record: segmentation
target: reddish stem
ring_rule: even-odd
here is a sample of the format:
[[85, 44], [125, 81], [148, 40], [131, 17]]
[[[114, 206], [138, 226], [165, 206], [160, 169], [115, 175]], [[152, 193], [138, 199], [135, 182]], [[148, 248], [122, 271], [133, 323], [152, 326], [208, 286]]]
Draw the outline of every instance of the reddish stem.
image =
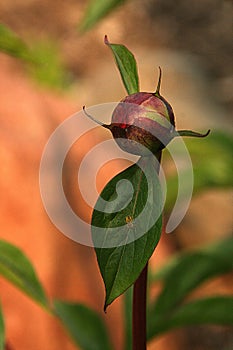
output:
[[[147, 293], [147, 281], [148, 265], [148, 261], [144, 268], [136, 281], [135, 280], [133, 291], [133, 309], [132, 332], [132, 338], [133, 350], [146, 350], [146, 315]], [[155, 171], [159, 174], [162, 152], [160, 151], [155, 155], [157, 159], [157, 165], [155, 162]], [[153, 157], [152, 160], [153, 162]]]
[[6, 343], [5, 346], [4, 350], [13, 350], [11, 346], [10, 347], [9, 343]]
[[133, 350], [146, 350], [146, 306], [147, 284], [147, 279], [148, 263], [147, 263], [134, 285], [133, 294], [133, 346]]

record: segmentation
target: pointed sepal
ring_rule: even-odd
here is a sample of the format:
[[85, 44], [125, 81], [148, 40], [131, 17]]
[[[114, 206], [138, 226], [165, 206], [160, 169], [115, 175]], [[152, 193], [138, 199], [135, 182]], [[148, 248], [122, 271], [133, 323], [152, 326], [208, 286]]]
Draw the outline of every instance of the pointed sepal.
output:
[[192, 137], [196, 137], [203, 138], [209, 135], [210, 131], [210, 129], [205, 133], [200, 133], [190, 130], [181, 130], [177, 131], [177, 135], [174, 136], [181, 136], [181, 137], [185, 136]]
[[155, 93], [155, 96], [159, 97], [161, 96], [160, 93], [161, 82], [162, 76], [162, 71], [160, 66], [158, 67], [159, 69], [159, 76], [157, 86]]

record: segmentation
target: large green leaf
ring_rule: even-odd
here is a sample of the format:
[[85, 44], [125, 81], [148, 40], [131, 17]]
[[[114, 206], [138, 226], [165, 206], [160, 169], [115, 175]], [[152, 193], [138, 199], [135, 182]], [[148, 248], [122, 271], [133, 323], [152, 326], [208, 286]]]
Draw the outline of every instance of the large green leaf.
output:
[[5, 328], [3, 316], [1, 306], [0, 307], [0, 350], [4, 350], [5, 338]]
[[38, 279], [33, 267], [30, 262], [26, 257], [21, 250], [6, 241], [0, 240], [0, 275], [4, 276], [5, 278], [28, 295], [33, 299], [41, 304], [45, 307], [47, 307], [47, 299], [44, 292], [43, 288]]
[[230, 272], [233, 268], [233, 237], [229, 237], [229, 238], [205, 249], [201, 249], [195, 252], [182, 254], [182, 255], [174, 260], [156, 276], [163, 281], [163, 287], [160, 294], [154, 303], [150, 306], [154, 311], [156, 313], [163, 315], [172, 311], [177, 305], [181, 303], [187, 294], [206, 280], [218, 275]]
[[81, 347], [82, 350], [110, 350], [112, 349], [104, 323], [101, 317], [93, 310], [81, 304], [59, 301], [58, 300], [54, 302], [55, 312], [72, 338], [75, 344]]
[[123, 82], [125, 88], [129, 95], [135, 93], [139, 91], [139, 81], [136, 61], [133, 55], [124, 45], [116, 44], [111, 44], [108, 40], [106, 35], [105, 40], [105, 42], [110, 48], [113, 54]]
[[105, 285], [106, 293], [105, 308], [116, 298], [120, 295], [132, 285], [138, 277], [152, 254], [159, 240], [161, 234], [162, 220], [161, 216], [162, 206], [162, 199], [160, 185], [157, 175], [157, 165], [150, 157], [140, 158], [138, 163], [131, 166], [116, 176], [107, 184], [97, 202], [92, 217], [92, 235], [99, 266]]
[[148, 312], [148, 331], [147, 335], [148, 339], [150, 339], [155, 336], [157, 336], [174, 328], [187, 326], [192, 325], [201, 325], [208, 324], [233, 326], [233, 298], [226, 296], [217, 296], [215, 297], [207, 298], [195, 300], [189, 303], [187, 303], [174, 310], [174, 311], [164, 316], [157, 313], [154, 309]]
[[0, 23], [0, 51], [2, 51], [8, 54], [26, 61], [33, 62], [37, 62], [34, 56], [28, 47], [21, 38], [14, 33], [11, 29], [4, 25]]
[[[232, 169], [232, 158], [233, 140], [232, 135], [222, 131], [211, 131], [210, 135], [205, 139], [200, 142], [196, 142], [196, 140], [189, 138], [184, 139], [186, 145], [191, 156], [194, 174], [194, 195], [204, 190], [211, 188], [225, 188], [233, 186]], [[178, 183], [177, 182], [177, 174], [169, 176], [167, 180], [167, 190], [166, 211], [169, 211], [173, 206], [176, 199]], [[190, 181], [188, 173], [187, 172], [187, 177], [182, 176], [183, 182]], [[162, 154], [165, 161], [167, 157], [166, 149]], [[182, 184], [185, 186], [186, 182]], [[176, 152], [179, 152], [178, 148]], [[180, 152], [182, 152], [181, 148]]]
[[95, 24], [118, 6], [124, 3], [127, 0], [92, 0], [91, 2], [90, 0], [86, 9], [84, 17], [81, 23], [80, 24], [80, 28], [83, 32], [84, 31], [91, 29]]

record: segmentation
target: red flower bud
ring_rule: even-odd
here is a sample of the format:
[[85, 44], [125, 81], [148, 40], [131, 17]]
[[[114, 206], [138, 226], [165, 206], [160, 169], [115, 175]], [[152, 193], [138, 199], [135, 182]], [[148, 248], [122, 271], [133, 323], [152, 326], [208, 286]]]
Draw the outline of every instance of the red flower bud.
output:
[[121, 149], [128, 152], [139, 155], [149, 155], [150, 152], [155, 153], [164, 148], [173, 137], [174, 125], [174, 115], [171, 107], [167, 101], [154, 93], [140, 92], [128, 96], [121, 101], [114, 110], [111, 123], [108, 127], [111, 131], [115, 140]]
[[[154, 154], [163, 149], [174, 137], [179, 136], [179, 132], [175, 131], [175, 123], [174, 114], [171, 105], [160, 95], [161, 73], [161, 68], [156, 93], [139, 92], [125, 97], [117, 106], [113, 112], [111, 123], [110, 125], [102, 124], [102, 126], [110, 130], [115, 140], [121, 149], [130, 153], [143, 156], [147, 156], [151, 154], [151, 151]], [[180, 132], [180, 135], [186, 136], [205, 137], [209, 132], [203, 135], [195, 132], [185, 130]], [[85, 112], [87, 116], [98, 123], [94, 118]]]

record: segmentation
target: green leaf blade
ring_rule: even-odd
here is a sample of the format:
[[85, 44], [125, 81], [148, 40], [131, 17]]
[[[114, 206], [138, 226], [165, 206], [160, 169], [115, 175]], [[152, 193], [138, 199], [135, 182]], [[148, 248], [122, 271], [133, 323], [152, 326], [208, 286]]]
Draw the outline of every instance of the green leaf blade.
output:
[[28, 47], [21, 38], [16, 35], [11, 29], [4, 25], [0, 23], [0, 51], [4, 52], [10, 55], [23, 60], [35, 63], [36, 62], [35, 58]]
[[82, 350], [111, 350], [112, 348], [108, 336], [106, 328], [102, 319], [95, 311], [81, 304], [64, 302], [59, 300], [54, 301], [55, 313], [59, 318], [70, 335], [76, 345], [80, 346]]
[[218, 325], [233, 326], [233, 298], [228, 296], [216, 296], [214, 297], [199, 299], [193, 301], [185, 304], [181, 306], [167, 317], [163, 317], [163, 315], [158, 315], [153, 312], [149, 312], [148, 319], [148, 332], [147, 336], [149, 340], [150, 339], [163, 333], [171, 330], [175, 328], [183, 327], [193, 325]]
[[206, 298], [195, 300], [189, 303], [183, 305], [173, 316], [169, 325], [177, 327], [177, 326], [190, 325], [208, 324], [233, 325], [233, 312], [229, 311], [233, 309], [233, 298], [225, 296], [215, 296], [217, 297]]
[[127, 92], [129, 95], [134, 93], [139, 92], [139, 81], [136, 61], [133, 55], [124, 45], [116, 44], [111, 44], [108, 40], [107, 36], [105, 36], [105, 43], [111, 50], [113, 54], [119, 71], [125, 88]]
[[124, 3], [127, 0], [93, 0], [89, 2], [85, 12], [84, 17], [79, 26], [80, 30], [84, 32], [91, 29], [98, 22], [113, 10], [117, 7]]
[[[106, 201], [105, 204], [101, 204], [101, 198], [97, 201], [92, 218], [92, 235], [99, 266], [104, 282], [106, 291], [105, 308], [110, 304], [120, 295], [126, 291], [136, 280], [148, 261], [160, 239], [162, 224], [162, 219], [161, 214], [162, 210], [160, 186], [156, 173], [155, 165], [151, 159], [143, 160], [147, 173], [147, 178], [138, 163], [128, 168], [116, 176], [109, 182], [101, 193], [101, 197]], [[128, 203], [127, 192], [130, 197], [130, 193], [126, 190], [126, 184], [123, 180], [129, 181], [134, 188], [132, 200]], [[110, 213], [105, 209], [110, 207], [112, 209], [115, 204], [115, 213]], [[125, 203], [129, 204], [119, 211], [119, 206]], [[118, 197], [116, 197], [116, 189], [118, 185]], [[128, 218], [132, 221], [127, 222]], [[101, 237], [99, 227], [101, 230]]]
[[7, 242], [0, 239], [0, 274], [9, 281], [26, 294], [46, 308], [48, 308], [48, 302], [44, 291], [42, 285], [41, 285], [33, 267], [30, 262], [21, 250]]
[[[168, 264], [155, 274], [154, 279], [155, 282], [159, 280], [163, 282], [163, 287], [159, 295], [156, 300], [150, 303], [148, 310], [148, 317], [149, 329], [148, 334], [149, 338], [154, 336], [169, 329], [169, 327], [181, 326], [185, 325], [185, 320], [190, 316], [190, 324], [198, 324], [198, 322], [207, 323], [207, 319], [204, 319], [203, 312], [201, 308], [202, 304], [197, 304], [197, 310], [200, 310], [200, 316], [198, 312], [193, 316], [191, 315], [195, 310], [195, 304], [190, 304], [190, 308], [183, 303], [188, 294], [205, 281], [216, 276], [231, 272], [233, 269], [233, 263], [232, 259], [233, 253], [233, 237], [231, 236], [223, 240], [192, 252], [183, 253], [172, 259]], [[211, 313], [209, 321], [213, 323], [215, 315]], [[219, 315], [218, 323], [225, 323]], [[215, 305], [213, 300], [213, 307], [218, 308], [220, 304]], [[181, 323], [181, 319], [184, 311], [184, 319]], [[153, 282], [153, 276], [151, 282]]]
[[175, 260], [173, 262], [160, 276], [164, 283], [163, 288], [155, 303], [154, 308], [159, 313], [164, 314], [170, 311], [175, 307], [194, 289], [198, 287], [203, 282], [218, 275], [232, 271], [233, 267], [233, 263], [232, 259], [233, 253], [233, 237], [230, 237], [206, 249], [200, 249], [191, 253], [183, 254]]
[[5, 327], [3, 315], [2, 310], [0, 305], [0, 350], [4, 350], [5, 340]]

